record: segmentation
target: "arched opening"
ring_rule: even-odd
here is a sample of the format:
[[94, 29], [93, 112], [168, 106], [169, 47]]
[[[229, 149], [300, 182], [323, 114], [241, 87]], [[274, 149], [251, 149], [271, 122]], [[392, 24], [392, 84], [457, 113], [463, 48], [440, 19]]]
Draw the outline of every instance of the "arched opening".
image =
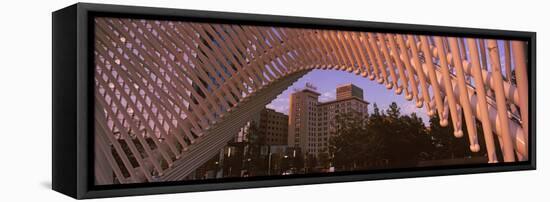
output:
[[[430, 116], [428, 111], [407, 100], [404, 94], [396, 95], [394, 91], [388, 91], [385, 86], [360, 76], [345, 71], [326, 69], [315, 69], [306, 74], [279, 94], [245, 124], [226, 145], [205, 163], [187, 176], [184, 180], [236, 177], [247, 177], [351, 171], [359, 171], [449, 165], [475, 164], [486, 163], [488, 159], [483, 136], [479, 139], [481, 148], [479, 152], [470, 152], [466, 126], [462, 126], [466, 134], [461, 137], [454, 137], [452, 128], [440, 126], [440, 119], [436, 113]], [[481, 123], [476, 121], [476, 131], [482, 134]], [[497, 150], [498, 160], [503, 161], [501, 150]], [[365, 113], [364, 116], [357, 116], [356, 112]], [[299, 105], [300, 109], [294, 108], [290, 105]], [[291, 139], [301, 135], [295, 142]]]

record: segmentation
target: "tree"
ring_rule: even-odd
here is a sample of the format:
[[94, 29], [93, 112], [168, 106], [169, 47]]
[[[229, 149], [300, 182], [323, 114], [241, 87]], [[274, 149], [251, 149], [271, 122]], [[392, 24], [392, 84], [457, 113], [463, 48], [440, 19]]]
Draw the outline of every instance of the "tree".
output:
[[307, 169], [309, 173], [310, 172], [315, 171], [315, 168], [317, 164], [317, 160], [316, 156], [312, 154], [308, 154], [306, 157], [306, 171]]
[[393, 102], [383, 111], [379, 109], [376, 103], [373, 104], [373, 113], [367, 119], [361, 119], [345, 114], [337, 118], [338, 127], [334, 138], [331, 138], [330, 153], [334, 157], [333, 161], [337, 168], [346, 170], [391, 168], [402, 167], [416, 167], [419, 161], [431, 159], [431, 155], [436, 148], [421, 118], [414, 113], [410, 115], [402, 115], [401, 110], [397, 103]]
[[386, 110], [380, 110], [377, 104], [373, 103], [373, 112], [367, 119], [360, 119], [351, 114], [342, 114], [336, 117], [336, 131], [329, 144], [329, 152], [335, 167], [339, 170], [351, 170], [370, 169], [416, 167], [420, 162], [433, 160], [450, 159], [461, 159], [465, 162], [478, 162], [486, 156], [484, 140], [480, 122], [476, 122], [478, 142], [482, 152], [471, 152], [469, 148], [468, 135], [466, 124], [462, 124], [464, 138], [454, 138], [452, 127], [440, 127], [438, 116], [430, 117], [430, 128], [426, 127], [422, 119], [415, 113], [408, 115], [401, 114], [401, 108], [393, 101]]
[[330, 161], [329, 154], [325, 152], [323, 152], [318, 154], [318, 163], [320, 167], [324, 168], [328, 168], [330, 165]]
[[386, 110], [386, 114], [387, 114], [389, 119], [394, 120], [394, 121], [400, 118], [401, 116], [400, 109], [397, 104], [396, 102], [392, 102], [389, 106], [390, 107]]
[[329, 153], [333, 158], [335, 168], [336, 167], [343, 170], [351, 170], [364, 169], [376, 163], [381, 155], [379, 153], [383, 144], [381, 144], [379, 136], [372, 134], [367, 128], [367, 120], [363, 119], [358, 119], [354, 114], [346, 113], [347, 114], [342, 114], [336, 117], [337, 127], [335, 136], [331, 138], [329, 146]]
[[267, 159], [261, 156], [261, 149], [265, 144], [265, 135], [260, 133], [262, 132], [258, 128], [256, 123], [252, 121], [249, 128], [247, 130], [247, 140], [246, 151], [244, 160], [248, 171], [250, 176], [265, 175], [267, 170]]
[[[434, 141], [435, 146], [436, 144], [436, 149], [433, 154], [433, 160], [450, 159], [469, 159], [473, 157], [486, 157], [485, 140], [484, 141], [483, 131], [479, 122], [475, 122], [477, 131], [478, 143], [480, 146], [480, 152], [474, 152], [470, 151], [469, 146], [470, 144], [468, 138], [469, 135], [465, 122], [464, 114], [462, 114], [462, 125], [463, 137], [457, 138], [452, 134], [454, 134], [452, 126], [443, 127], [439, 125], [440, 120], [440, 116], [436, 115], [430, 118], [430, 135]], [[448, 123], [452, 123], [452, 118], [449, 117]]]
[[373, 106], [373, 116], [378, 116], [382, 115], [380, 113], [380, 109], [378, 107], [377, 103], [374, 103]]

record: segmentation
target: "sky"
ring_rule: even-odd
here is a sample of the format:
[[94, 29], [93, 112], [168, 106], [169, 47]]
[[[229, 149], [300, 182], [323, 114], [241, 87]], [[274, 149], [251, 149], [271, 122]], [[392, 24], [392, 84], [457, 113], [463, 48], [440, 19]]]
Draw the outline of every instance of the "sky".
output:
[[396, 102], [401, 109], [401, 114], [410, 114], [414, 111], [424, 121], [425, 125], [429, 126], [429, 119], [424, 108], [416, 108], [414, 100], [412, 101], [407, 101], [403, 93], [400, 95], [396, 95], [394, 89], [389, 90], [385, 88], [385, 84], [379, 84], [375, 81], [372, 81], [367, 78], [343, 71], [335, 70], [313, 70], [297, 81], [270, 103], [267, 107], [288, 115], [289, 105], [289, 97], [296, 89], [299, 90], [304, 88], [306, 83], [310, 83], [317, 87], [317, 92], [321, 94], [319, 101], [323, 102], [335, 100], [336, 96], [336, 87], [343, 84], [351, 83], [363, 89], [364, 99], [371, 104], [369, 104], [369, 112], [372, 113], [374, 103], [376, 103], [381, 110], [385, 110], [392, 102]]

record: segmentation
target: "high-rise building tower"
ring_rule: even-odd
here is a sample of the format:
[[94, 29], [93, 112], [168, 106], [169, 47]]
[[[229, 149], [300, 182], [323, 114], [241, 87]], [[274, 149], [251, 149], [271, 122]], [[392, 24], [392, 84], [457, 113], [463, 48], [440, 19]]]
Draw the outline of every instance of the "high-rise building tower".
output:
[[355, 97], [361, 99], [359, 100], [363, 100], [363, 90], [360, 88], [352, 84], [347, 84], [339, 86], [338, 86], [336, 90], [336, 99], [339, 100], [346, 99], [351, 97]]
[[352, 84], [348, 84], [337, 87], [337, 96], [336, 100], [326, 102], [322, 103], [318, 101], [319, 93], [310, 88], [306, 88], [300, 91], [293, 93], [290, 98], [289, 123], [289, 136], [288, 140], [289, 146], [300, 147], [303, 153], [317, 155], [321, 153], [327, 153], [330, 139], [336, 132], [337, 125], [336, 120], [338, 115], [351, 113], [359, 118], [364, 118], [368, 113], [368, 102], [363, 99], [363, 90]]
[[299, 147], [306, 152], [309, 144], [308, 137], [313, 135], [316, 125], [316, 113], [318, 102], [319, 104], [318, 98], [320, 94], [315, 91], [311, 88], [306, 88], [302, 90], [294, 93], [290, 95], [289, 119], [288, 145], [291, 147]]
[[285, 114], [276, 111], [272, 109], [266, 108], [260, 114], [259, 129], [260, 133], [264, 136], [265, 144], [268, 145], [287, 145], [288, 131], [288, 116]]

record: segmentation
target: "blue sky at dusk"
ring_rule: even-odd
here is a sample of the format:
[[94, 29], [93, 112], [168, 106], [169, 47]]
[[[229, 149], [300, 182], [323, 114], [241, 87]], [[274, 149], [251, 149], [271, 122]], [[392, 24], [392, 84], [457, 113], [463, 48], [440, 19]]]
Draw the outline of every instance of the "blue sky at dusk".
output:
[[372, 112], [373, 106], [372, 108], [373, 103], [377, 103], [378, 107], [383, 110], [387, 109], [391, 102], [396, 102], [401, 109], [401, 114], [409, 114], [413, 112], [417, 113], [418, 116], [422, 118], [425, 124], [428, 125], [428, 117], [424, 108], [416, 108], [414, 101], [407, 101], [404, 96], [404, 92], [400, 95], [396, 95], [394, 89], [389, 90], [385, 88], [385, 85], [379, 84], [375, 81], [372, 81], [367, 78], [356, 75], [352, 73], [336, 70], [314, 70], [301, 78], [270, 103], [267, 107], [283, 113], [288, 114], [289, 106], [289, 97], [295, 89], [299, 90], [304, 88], [306, 83], [310, 83], [317, 87], [317, 90], [321, 95], [319, 99], [322, 102], [330, 101], [336, 99], [336, 87], [343, 84], [351, 83], [363, 89], [364, 95], [364, 99], [370, 103], [369, 108], [369, 112]]

